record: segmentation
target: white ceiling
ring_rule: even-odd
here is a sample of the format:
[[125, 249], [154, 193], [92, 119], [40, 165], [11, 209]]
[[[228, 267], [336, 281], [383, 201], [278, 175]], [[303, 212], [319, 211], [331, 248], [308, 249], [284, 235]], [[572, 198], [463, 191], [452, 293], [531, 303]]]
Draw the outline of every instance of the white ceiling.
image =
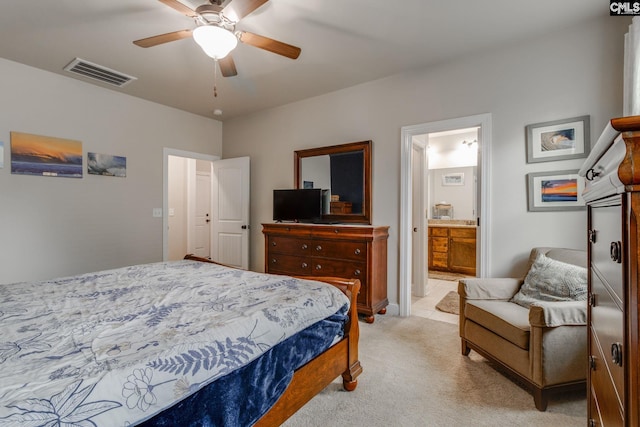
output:
[[[190, 38], [146, 49], [135, 46], [131, 41], [159, 34], [196, 27], [193, 20], [154, 0], [1, 0], [0, 5], [0, 57], [68, 76], [62, 69], [76, 57], [137, 77], [136, 81], [122, 88], [95, 83], [114, 90], [198, 114], [222, 120], [266, 108], [281, 105], [413, 69], [430, 66], [481, 50], [496, 48], [602, 16], [608, 16], [608, 4], [600, 0], [536, 0], [532, 1], [496, 0], [335, 0], [271, 0], [240, 21], [236, 29], [249, 31], [298, 46], [303, 50], [295, 61], [241, 43], [232, 54], [238, 71], [238, 76], [217, 79], [218, 98], [213, 97], [214, 63]], [[207, 0], [180, 0], [193, 9]], [[213, 116], [213, 109], [223, 109], [223, 116]]]

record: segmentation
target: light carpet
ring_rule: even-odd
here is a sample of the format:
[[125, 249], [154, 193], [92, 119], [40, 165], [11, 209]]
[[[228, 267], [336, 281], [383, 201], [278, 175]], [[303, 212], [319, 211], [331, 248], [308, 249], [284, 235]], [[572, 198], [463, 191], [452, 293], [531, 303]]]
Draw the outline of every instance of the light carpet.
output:
[[290, 427], [333, 426], [366, 426], [370, 427], [395, 426], [564, 426], [585, 426], [587, 417], [585, 393], [568, 394], [551, 398], [546, 413], [536, 410], [530, 394], [492, 368], [487, 361], [472, 351], [469, 357], [461, 356], [457, 325], [416, 317], [403, 318], [378, 314], [373, 324], [360, 323], [360, 358], [363, 368], [356, 391], [344, 392], [340, 380], [335, 381], [288, 420], [283, 426]]

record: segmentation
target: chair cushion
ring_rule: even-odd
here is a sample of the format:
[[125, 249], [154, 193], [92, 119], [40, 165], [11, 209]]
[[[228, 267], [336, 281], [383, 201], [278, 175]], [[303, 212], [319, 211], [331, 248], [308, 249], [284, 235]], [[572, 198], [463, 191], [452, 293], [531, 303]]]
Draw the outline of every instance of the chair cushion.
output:
[[538, 253], [520, 289], [514, 296], [511, 301], [527, 308], [532, 304], [541, 301], [585, 301], [587, 296], [587, 269], [579, 266], [562, 262]]
[[529, 322], [529, 310], [521, 306], [508, 301], [488, 300], [467, 300], [465, 306], [465, 317], [491, 331], [524, 350], [528, 350], [529, 346], [530, 327]]

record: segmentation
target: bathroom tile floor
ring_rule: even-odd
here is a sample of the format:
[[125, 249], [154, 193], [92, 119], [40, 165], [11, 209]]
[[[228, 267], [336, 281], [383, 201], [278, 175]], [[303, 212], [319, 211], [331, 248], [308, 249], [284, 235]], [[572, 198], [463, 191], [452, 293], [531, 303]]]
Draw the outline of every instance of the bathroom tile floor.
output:
[[422, 317], [454, 324], [458, 324], [458, 315], [453, 314], [440, 311], [435, 308], [436, 304], [450, 291], [457, 291], [458, 282], [429, 278], [427, 285], [427, 295], [423, 297], [412, 296], [412, 300], [411, 315]]

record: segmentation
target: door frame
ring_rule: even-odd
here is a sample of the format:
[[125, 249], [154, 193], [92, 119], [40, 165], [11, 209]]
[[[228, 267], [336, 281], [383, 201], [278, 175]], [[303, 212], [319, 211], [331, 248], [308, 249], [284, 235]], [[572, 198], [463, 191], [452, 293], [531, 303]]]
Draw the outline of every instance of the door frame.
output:
[[[412, 156], [416, 154], [416, 159], [412, 158], [412, 185], [417, 182], [418, 188], [411, 191], [412, 232], [412, 259], [427, 259], [428, 255], [428, 249], [427, 240], [425, 235], [427, 230], [427, 218], [426, 214], [427, 204], [427, 196], [429, 185], [428, 174], [429, 170], [428, 165], [427, 142], [419, 138], [412, 138]], [[425, 263], [421, 268], [417, 269], [413, 265], [411, 271], [411, 294], [417, 297], [422, 297], [426, 296], [427, 286], [427, 267]], [[414, 226], [417, 229], [419, 238], [415, 238], [417, 233], [413, 230]], [[415, 164], [419, 165], [419, 170], [414, 170]], [[417, 207], [413, 204], [417, 201]], [[415, 198], [416, 193], [420, 196]]]
[[162, 217], [163, 229], [162, 235], [163, 247], [163, 261], [167, 261], [169, 256], [168, 225], [168, 215], [169, 209], [168, 205], [169, 174], [169, 156], [173, 156], [201, 160], [213, 161], [220, 160], [220, 156], [211, 155], [187, 151], [164, 147], [163, 150], [163, 207], [162, 209], [163, 213]]
[[479, 252], [477, 261], [478, 269], [477, 277], [485, 277], [490, 268], [489, 235], [490, 237], [490, 163], [491, 141], [491, 112], [477, 115], [401, 127], [401, 194], [399, 239], [400, 240], [399, 279], [399, 313], [401, 317], [408, 317], [411, 313], [412, 232], [412, 162], [413, 136], [470, 127], [479, 127], [478, 162], [478, 196], [479, 231], [477, 235]]

